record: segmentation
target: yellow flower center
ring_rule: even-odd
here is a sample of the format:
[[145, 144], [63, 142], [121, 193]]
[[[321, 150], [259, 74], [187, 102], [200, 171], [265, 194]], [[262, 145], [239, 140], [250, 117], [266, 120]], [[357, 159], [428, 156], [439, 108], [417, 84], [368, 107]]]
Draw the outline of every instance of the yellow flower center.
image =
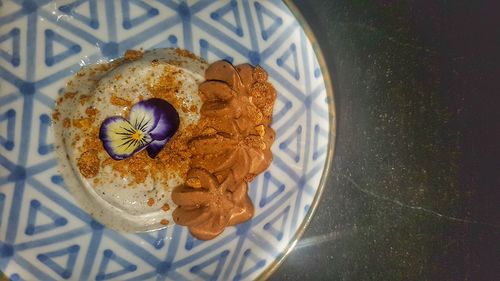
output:
[[136, 131], [132, 136], [131, 135], [132, 139], [136, 140], [140, 140], [142, 137], [142, 133], [138, 131]]

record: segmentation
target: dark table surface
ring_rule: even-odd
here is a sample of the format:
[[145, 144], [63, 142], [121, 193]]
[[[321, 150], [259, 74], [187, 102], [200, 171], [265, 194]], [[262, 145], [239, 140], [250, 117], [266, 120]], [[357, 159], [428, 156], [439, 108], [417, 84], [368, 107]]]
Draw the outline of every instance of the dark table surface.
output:
[[271, 280], [500, 280], [500, 19], [500, 1], [427, 0], [409, 1], [383, 0], [364, 1], [352, 0], [316, 0], [295, 2], [315, 33], [326, 58], [333, 81], [337, 114], [337, 139], [333, 170], [317, 212], [305, 234]]

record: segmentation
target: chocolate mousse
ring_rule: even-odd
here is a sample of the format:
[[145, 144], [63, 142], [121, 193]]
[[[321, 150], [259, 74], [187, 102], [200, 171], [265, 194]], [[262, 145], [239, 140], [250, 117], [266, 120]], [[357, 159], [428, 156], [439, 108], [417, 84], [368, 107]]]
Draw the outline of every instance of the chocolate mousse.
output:
[[188, 226], [191, 233], [199, 239], [206, 240], [216, 237], [228, 226], [238, 224], [248, 220], [253, 216], [254, 210], [253, 205], [247, 193], [249, 183], [259, 174], [269, 167], [272, 160], [271, 146], [276, 135], [270, 125], [276, 93], [273, 87], [267, 80], [267, 74], [260, 66], [254, 67], [248, 64], [239, 65], [235, 67], [226, 61], [219, 61], [210, 65], [205, 73], [206, 81], [199, 85], [199, 90], [203, 103], [200, 113], [200, 119], [197, 125], [197, 132], [188, 143], [192, 156], [186, 182], [172, 192], [172, 200], [178, 206], [173, 213], [174, 222]]

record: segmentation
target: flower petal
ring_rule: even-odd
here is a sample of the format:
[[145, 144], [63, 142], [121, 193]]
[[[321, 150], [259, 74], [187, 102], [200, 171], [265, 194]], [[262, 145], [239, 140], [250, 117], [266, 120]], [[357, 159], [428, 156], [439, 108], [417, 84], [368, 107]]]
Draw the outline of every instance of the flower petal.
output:
[[130, 111], [129, 118], [130, 123], [135, 129], [139, 129], [143, 132], [148, 133], [154, 129], [157, 125], [160, 118], [161, 114], [155, 105], [150, 103], [149, 100], [144, 100], [133, 105]]
[[136, 128], [144, 132], [149, 133], [154, 140], [163, 140], [172, 136], [178, 129], [180, 121], [178, 113], [171, 104], [164, 100], [156, 98], [145, 100], [134, 105], [131, 109], [129, 119], [131, 124]]
[[170, 138], [168, 138], [164, 140], [154, 140], [150, 143], [146, 149], [150, 158], [155, 158], [163, 148]]
[[169, 103], [167, 101], [160, 99], [154, 98], [147, 101], [156, 108], [155, 115], [159, 115], [159, 119], [156, 125], [150, 133], [151, 137], [155, 140], [161, 140], [170, 139], [175, 133], [179, 129], [180, 120], [179, 115], [175, 108]]
[[152, 140], [149, 135], [135, 128], [125, 119], [119, 116], [116, 116], [105, 119], [100, 128], [99, 136], [105, 149], [112, 158], [116, 160], [121, 160], [129, 157], [145, 148]]

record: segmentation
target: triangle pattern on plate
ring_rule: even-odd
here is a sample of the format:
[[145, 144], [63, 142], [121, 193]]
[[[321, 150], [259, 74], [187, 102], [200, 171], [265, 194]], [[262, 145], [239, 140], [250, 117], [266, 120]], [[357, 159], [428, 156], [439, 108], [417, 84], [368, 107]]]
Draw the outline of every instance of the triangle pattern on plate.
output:
[[270, 233], [279, 241], [283, 238], [284, 232], [284, 230], [288, 216], [290, 210], [290, 206], [287, 206], [287, 207], [263, 226], [264, 230]]
[[203, 280], [216, 280], [219, 278], [220, 274], [230, 252], [229, 250], [225, 250], [220, 253], [213, 256], [199, 264], [195, 265], [190, 268], [190, 272], [198, 276]]
[[277, 99], [275, 105], [273, 116], [273, 123], [275, 124], [279, 122], [293, 106], [293, 103], [287, 98], [282, 95], [277, 95]]
[[201, 38], [199, 42], [200, 46], [200, 56], [205, 59], [208, 59], [208, 54], [209, 52], [215, 55], [217, 61], [218, 60], [223, 59], [228, 61], [232, 63], [234, 59], [230, 56], [229, 56], [221, 50], [214, 46], [210, 44], [207, 40]]
[[[282, 18], [277, 15], [269, 9], [264, 6], [258, 2], [254, 4], [259, 26], [261, 30], [261, 35], [263, 39], [267, 41], [277, 30], [283, 23]], [[270, 20], [270, 22], [267, 21]]]
[[[21, 278], [19, 274], [15, 273], [11, 275], [8, 280], [13, 281], [23, 281], [26, 279]], [[1, 4], [0, 6], [1, 8]]]
[[96, 0], [79, 0], [68, 4], [60, 6], [59, 10], [64, 13], [72, 16], [76, 20], [94, 29], [99, 29], [99, 24], [97, 10], [97, 5]]
[[72, 246], [65, 248], [37, 255], [37, 259], [59, 275], [60, 276], [65, 279], [69, 279], [71, 277], [77, 258], [81, 246], [76, 245], [72, 245]]
[[[118, 256], [110, 249], [103, 250], [103, 258], [99, 266], [98, 272], [95, 278], [96, 281], [112, 279], [128, 273], [137, 270], [137, 266], [129, 262], [123, 258]], [[120, 269], [108, 272], [108, 268], [111, 261], [120, 267]]]
[[259, 207], [263, 207], [274, 199], [282, 193], [285, 189], [285, 185], [279, 181], [279, 180], [272, 176], [270, 172], [266, 171], [264, 174], [263, 187], [263, 193], [261, 198], [259, 202]]
[[[25, 234], [30, 235], [34, 235], [48, 231], [65, 225], [69, 222], [67, 219], [57, 214], [52, 210], [42, 205], [40, 201], [33, 199], [30, 203], [29, 213], [28, 214], [28, 222], [25, 230]], [[42, 219], [40, 215], [44, 215], [46, 220], [48, 219], [51, 222], [43, 223], [38, 223]]]
[[316, 79], [320, 77], [322, 73], [321, 74], [321, 69], [318, 63], [317, 59], [312, 59], [313, 65], [313, 70], [314, 78]]
[[20, 62], [20, 28], [14, 28], [7, 33], [0, 36], [0, 57], [10, 63], [15, 67], [19, 66]]
[[122, 0], [122, 6], [123, 20], [122, 24], [124, 29], [131, 29], [158, 15], [159, 13], [158, 9], [155, 8], [146, 3], [146, 1], [130, 0]]
[[[322, 129], [328, 133], [328, 116], [318, 114], [319, 109], [329, 112], [324, 105], [325, 91], [313, 96], [311, 89], [317, 84], [324, 87], [321, 75], [314, 79], [317, 67], [314, 53], [298, 22], [282, 1], [190, 1], [181, 5], [180, 1], [121, 0], [117, 1], [81, 0], [67, 0], [55, 6], [47, 1], [0, 1], [2, 8], [0, 41], [0, 64], [6, 67], [0, 74], [4, 97], [0, 99], [0, 149], [5, 152], [0, 157], [0, 216], [3, 212], [0, 235], [6, 237], [7, 223], [13, 221], [9, 244], [0, 241], [0, 270], [13, 279], [40, 280], [132, 280], [252, 279], [257, 277], [279, 256], [291, 239], [296, 227], [304, 218], [305, 206], [312, 204], [318, 180], [309, 174], [321, 174], [325, 155], [322, 151], [326, 144]], [[64, 187], [64, 181], [57, 171], [49, 125], [50, 111], [57, 94], [71, 74], [77, 71], [81, 65], [118, 57], [125, 49], [151, 48], [155, 46], [186, 48], [197, 54], [203, 53], [209, 60], [228, 59], [237, 63], [248, 61], [265, 66], [279, 94], [275, 110], [274, 127], [280, 132], [273, 150], [276, 156], [268, 175], [262, 173], [249, 191], [256, 208], [256, 218], [235, 227], [228, 227], [217, 240], [201, 242], [188, 234], [188, 229], [180, 226], [144, 234], [116, 232], [92, 220]], [[307, 182], [313, 192], [303, 192], [304, 188], [290, 188]], [[20, 142], [20, 132], [30, 132], [31, 137]], [[315, 124], [321, 127], [315, 140]], [[30, 122], [20, 122], [24, 114]], [[318, 159], [312, 163], [312, 155], [318, 155]], [[14, 145], [11, 152], [5, 148]], [[265, 207], [259, 208], [260, 199]], [[9, 135], [9, 126], [14, 133]]]
[[6, 113], [0, 114], [0, 125], [2, 125], [6, 122], [6, 130], [1, 130], [0, 132], [6, 132], [6, 135], [4, 135], [0, 134], [0, 144], [6, 149], [10, 151], [14, 148], [15, 144], [15, 130], [16, 112], [14, 109], [10, 109], [5, 112]]
[[276, 61], [277, 65], [284, 69], [284, 70], [297, 80], [301, 79], [300, 78], [300, 75], [298, 67], [298, 59], [296, 47], [295, 43], [292, 43], [289, 47]]
[[64, 182], [64, 180], [62, 176], [58, 174], [56, 175], [51, 176], [51, 182], [62, 187], [66, 189]]
[[237, 281], [246, 279], [246, 277], [247, 277], [256, 271], [265, 266], [266, 262], [266, 260], [261, 258], [254, 253], [253, 253], [251, 249], [249, 248], [250, 249], [246, 249], [244, 253], [237, 269], [236, 274], [233, 279], [233, 280]]
[[3, 212], [5, 204], [5, 197], [6, 197], [4, 193], [0, 193], [0, 227], [2, 224], [2, 220]]
[[48, 132], [51, 125], [51, 118], [46, 114], [42, 114], [39, 119], [40, 123], [39, 128], [38, 151], [39, 154], [44, 155], [52, 151], [53, 149], [53, 145], [47, 143]]
[[322, 128], [317, 124], [314, 126], [313, 149], [312, 159], [315, 160], [326, 153], [327, 149], [327, 145], [325, 145], [319, 146], [320, 137], [321, 138], [326, 138], [328, 137], [328, 133]]
[[283, 151], [291, 158], [296, 162], [298, 163], [300, 160], [301, 151], [302, 147], [301, 145], [302, 135], [302, 125], [299, 125], [295, 131], [291, 133], [289, 137], [279, 144], [279, 148]]
[[238, 9], [238, 2], [233, 0], [229, 2], [225, 5], [210, 14], [211, 19], [218, 22], [226, 28], [240, 37], [243, 37], [243, 33], [242, 24], [240, 16]]
[[46, 29], [44, 35], [45, 33], [45, 64], [50, 67], [80, 52], [81, 52], [81, 46], [66, 38], [60, 35], [51, 29]]
[[138, 236], [140, 237], [148, 243], [152, 245], [155, 249], [161, 249], [165, 244], [164, 240], [165, 240], [166, 235], [167, 231], [167, 228], [153, 232], [149, 233], [139, 233]]

